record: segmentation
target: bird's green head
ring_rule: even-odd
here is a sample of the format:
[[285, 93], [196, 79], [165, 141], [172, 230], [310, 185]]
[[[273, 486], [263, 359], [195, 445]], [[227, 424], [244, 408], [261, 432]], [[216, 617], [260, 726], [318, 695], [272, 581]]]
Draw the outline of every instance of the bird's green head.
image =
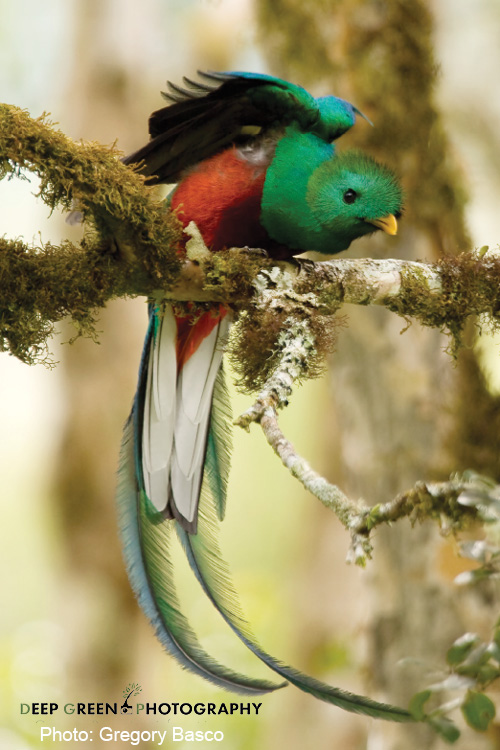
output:
[[310, 133], [304, 133], [290, 127], [277, 145], [274, 157], [267, 171], [262, 195], [260, 221], [272, 239], [289, 248], [296, 254], [310, 250], [330, 255], [346, 250], [354, 239], [379, 229], [395, 235], [397, 229], [397, 220], [402, 210], [402, 190], [396, 177], [390, 170], [362, 152], [356, 151], [337, 152], [334, 147]]
[[318, 251], [333, 253], [346, 249], [354, 239], [379, 229], [391, 234], [397, 234], [397, 219], [401, 214], [403, 198], [401, 187], [395, 175], [386, 167], [380, 164], [370, 156], [358, 151], [346, 151], [326, 160], [315, 169], [308, 182], [306, 198], [309, 207], [317, 223], [317, 229], [326, 242]]

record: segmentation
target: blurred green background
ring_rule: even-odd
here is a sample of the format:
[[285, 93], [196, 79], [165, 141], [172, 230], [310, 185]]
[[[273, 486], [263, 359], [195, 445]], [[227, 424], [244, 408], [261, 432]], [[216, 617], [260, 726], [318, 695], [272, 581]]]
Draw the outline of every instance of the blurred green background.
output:
[[[497, 0], [436, 0], [432, 3], [339, 2], [316, 0], [305, 7], [291, 0], [0, 0], [0, 100], [28, 109], [34, 117], [47, 112], [71, 138], [115, 142], [126, 153], [145, 142], [147, 115], [162, 104], [158, 93], [167, 77], [175, 82], [199, 69], [259, 71], [289, 76], [318, 95], [332, 93], [349, 98], [372, 118], [383, 137], [374, 147], [381, 158], [396, 165], [411, 196], [434, 202], [433, 175], [411, 182], [419, 157], [407, 145], [383, 143], [384, 97], [395, 102], [406, 81], [404, 54], [396, 82], [384, 75], [384, 54], [391, 55], [398, 38], [409, 55], [408, 27], [421, 23], [412, 11], [426, 7], [432, 26], [419, 29], [434, 51], [432, 74], [439, 73], [428, 97], [441, 115], [451, 157], [470, 196], [466, 211], [472, 246], [496, 246], [500, 231], [498, 200], [500, 181], [500, 6]], [[5, 355], [0, 359], [1, 592], [0, 621], [0, 749], [19, 750], [41, 747], [37, 718], [20, 715], [19, 704], [35, 701], [78, 702], [118, 701], [130, 681], [142, 685], [141, 702], [230, 701], [229, 695], [184, 672], [161, 650], [130, 593], [124, 572], [115, 524], [114, 485], [121, 430], [132, 399], [146, 318], [144, 299], [111, 303], [100, 319], [100, 345], [81, 340], [70, 346], [71, 331], [65, 326], [51, 346], [57, 368], [28, 367]], [[237, 432], [223, 544], [246, 612], [261, 641], [271, 653], [333, 684], [386, 699], [390, 680], [379, 673], [380, 606], [372, 601], [381, 592], [401, 611], [403, 599], [393, 593], [401, 582], [379, 583], [393, 565], [367, 573], [344, 565], [349, 540], [333, 517], [286, 475], [255, 426], [249, 434]], [[451, 362], [442, 352], [443, 340], [418, 329], [397, 340], [403, 323], [380, 311], [353, 310], [353, 332], [339, 339], [337, 371], [297, 390], [281, 424], [300, 452], [331, 480], [345, 483], [355, 497], [405, 489], [407, 478], [426, 476], [427, 464], [419, 460], [407, 471], [417, 434], [415, 422], [422, 418], [434, 435], [447, 432], [450, 414], [437, 414], [435, 399], [425, 400], [440, 376], [412, 361], [420, 341], [432, 348], [431, 359], [459, 393]], [[388, 736], [383, 742], [374, 722], [342, 713], [290, 687], [262, 700], [259, 716], [183, 719], [57, 716], [56, 729], [94, 729], [103, 725], [126, 729], [184, 728], [222, 730], [230, 750], [313, 747], [317, 750], [412, 747]], [[28, 240], [77, 238], [79, 233], [36, 201], [36, 179], [0, 183], [0, 232]], [[186, 607], [207, 649], [244, 672], [265, 673], [215, 615], [181, 564]], [[389, 391], [404, 398], [419, 380], [411, 420], [406, 419], [406, 437], [394, 439], [394, 426], [402, 417], [383, 408], [374, 370], [369, 394], [359, 371], [368, 367], [360, 352], [378, 335], [380, 344], [372, 358], [388, 362], [397, 348], [402, 359], [392, 370]], [[412, 201], [400, 244], [360, 242], [353, 254], [406, 254], [432, 258], [437, 241]], [[380, 50], [369, 61], [379, 89], [371, 97], [356, 62], [356, 34], [380, 38]], [[492, 337], [481, 337], [480, 361], [491, 400], [498, 391], [498, 345]], [[436, 546], [431, 560], [444, 581], [452, 575], [455, 552]], [[403, 112], [409, 132], [422, 113], [421, 102]], [[250, 397], [232, 391], [235, 416], [250, 405]], [[484, 740], [468, 739], [467, 748], [497, 747], [494, 736]], [[395, 9], [409, 16], [406, 28], [390, 20]], [[357, 143], [373, 138], [361, 121]], [[461, 245], [455, 236], [447, 243], [440, 237], [440, 250]], [[432, 467], [437, 474], [450, 464], [449, 456]], [[363, 400], [368, 395], [373, 408], [368, 420]], [[398, 671], [396, 656], [391, 655], [387, 669]]]

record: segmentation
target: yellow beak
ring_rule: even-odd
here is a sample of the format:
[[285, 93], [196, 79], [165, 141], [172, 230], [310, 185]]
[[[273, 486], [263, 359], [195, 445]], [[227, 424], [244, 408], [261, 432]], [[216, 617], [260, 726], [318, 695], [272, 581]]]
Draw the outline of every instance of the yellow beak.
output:
[[398, 227], [396, 217], [392, 214], [379, 218], [375, 219], [366, 219], [366, 221], [381, 229], [385, 232], [390, 235], [396, 235]]

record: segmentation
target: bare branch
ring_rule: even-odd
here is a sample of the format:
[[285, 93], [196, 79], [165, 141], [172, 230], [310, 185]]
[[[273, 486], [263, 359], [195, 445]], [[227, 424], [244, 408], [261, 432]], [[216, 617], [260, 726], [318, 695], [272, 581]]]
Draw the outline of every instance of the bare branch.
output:
[[346, 559], [359, 565], [365, 565], [372, 552], [370, 537], [372, 530], [381, 524], [392, 523], [403, 518], [409, 518], [412, 523], [430, 518], [438, 521], [449, 530], [457, 530], [465, 527], [468, 521], [482, 516], [479, 507], [467, 507], [461, 498], [482, 489], [482, 478], [466, 482], [461, 478], [454, 478], [447, 482], [427, 483], [420, 481], [413, 487], [386, 503], [370, 507], [362, 501], [349, 499], [338, 486], [329, 482], [314, 470], [304, 458], [297, 453], [292, 444], [284, 435], [279, 427], [277, 409], [270, 403], [273, 397], [261, 395], [258, 401], [235, 422], [248, 430], [250, 421], [259, 422], [267, 441], [293, 476], [314, 496], [328, 508], [333, 511], [351, 535], [351, 545]]

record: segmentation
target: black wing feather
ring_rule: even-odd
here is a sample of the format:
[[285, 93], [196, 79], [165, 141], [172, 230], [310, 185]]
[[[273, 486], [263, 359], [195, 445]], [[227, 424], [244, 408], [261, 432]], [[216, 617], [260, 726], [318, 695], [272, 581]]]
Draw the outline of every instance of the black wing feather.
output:
[[185, 169], [211, 156], [232, 143], [239, 137], [242, 128], [249, 125], [267, 128], [278, 122], [292, 121], [292, 112], [284, 112], [282, 108], [268, 108], [254, 105], [251, 92], [262, 86], [276, 86], [279, 91], [287, 86], [276, 79], [256, 78], [226, 73], [198, 73], [212, 84], [199, 83], [184, 79], [193, 89], [187, 89], [168, 82], [169, 91], [162, 95], [173, 103], [152, 113], [149, 120], [149, 131], [151, 139], [145, 146], [123, 159], [125, 164], [141, 164], [140, 170], [148, 179], [149, 184], [177, 182]]

